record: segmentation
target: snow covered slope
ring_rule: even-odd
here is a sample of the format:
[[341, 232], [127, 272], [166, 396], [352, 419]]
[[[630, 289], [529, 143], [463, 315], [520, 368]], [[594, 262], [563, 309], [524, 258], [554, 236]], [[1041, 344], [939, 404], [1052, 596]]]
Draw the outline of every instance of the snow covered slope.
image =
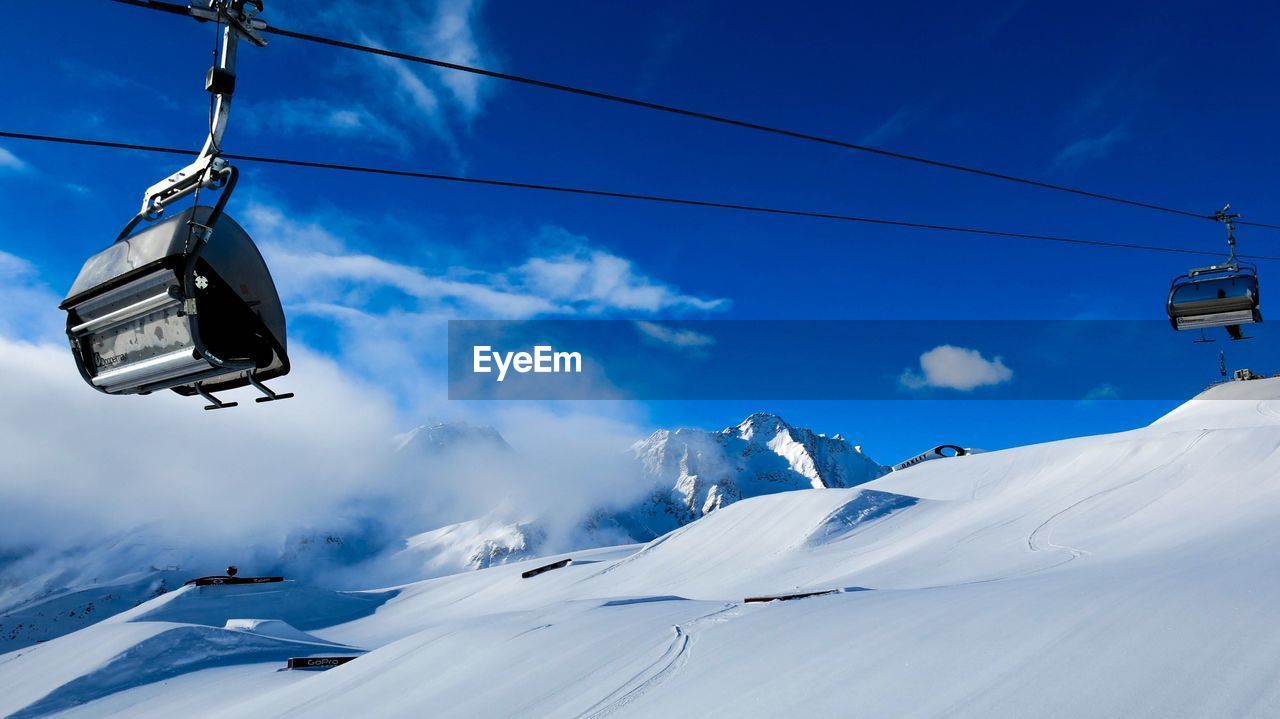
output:
[[294, 656], [360, 652], [356, 648], [314, 637], [283, 620], [234, 619], [227, 616], [242, 611], [301, 617], [303, 627], [309, 622], [333, 623], [349, 620], [370, 613], [394, 593], [330, 593], [285, 585], [259, 586], [185, 587], [78, 632], [26, 650], [0, 656], [2, 696], [14, 706], [0, 708], [4, 715], [13, 719], [49, 715], [129, 689], [201, 669], [267, 661], [280, 662]]
[[[271, 600], [245, 589], [241, 600], [214, 591], [169, 593], [109, 621], [0, 658], [0, 715], [101, 717], [244, 716], [536, 716], [569, 717], [749, 716], [1038, 717], [1267, 717], [1280, 715], [1280, 603], [1280, 521], [1280, 379], [1213, 389], [1145, 429], [929, 462], [853, 488], [806, 489], [743, 499], [646, 544], [574, 553], [570, 566], [523, 580], [519, 573], [552, 559], [501, 566], [410, 584], [391, 595], [306, 596], [304, 586], [283, 586]], [[339, 646], [360, 658], [322, 673], [281, 672], [284, 655], [326, 654]], [[746, 596], [822, 589], [836, 593], [784, 602], [744, 603]], [[295, 630], [233, 619], [281, 619]], [[1213, 399], [1245, 392], [1249, 400]]]
[[144, 543], [144, 531], [65, 551], [29, 551], [0, 566], [4, 570], [0, 575], [0, 653], [57, 637], [131, 608], [182, 584], [189, 575], [179, 570], [178, 565], [192, 565], [189, 553]]

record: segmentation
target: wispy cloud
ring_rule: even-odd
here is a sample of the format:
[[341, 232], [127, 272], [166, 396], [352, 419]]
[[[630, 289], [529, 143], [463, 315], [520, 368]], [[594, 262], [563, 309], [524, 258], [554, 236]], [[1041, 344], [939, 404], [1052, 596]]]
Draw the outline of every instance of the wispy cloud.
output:
[[[476, 27], [477, 18], [482, 7], [480, 0], [439, 0], [422, 45], [422, 49], [445, 61], [457, 64], [474, 65], [489, 64], [493, 58], [481, 48]], [[440, 80], [463, 110], [471, 117], [480, 111], [483, 88], [480, 76], [459, 72], [440, 73]]]
[[1077, 140], [1067, 145], [1055, 156], [1053, 164], [1056, 169], [1071, 169], [1091, 161], [1103, 159], [1109, 156], [1114, 145], [1127, 137], [1125, 131], [1120, 128], [1114, 128], [1100, 136], [1088, 137]]
[[633, 323], [642, 335], [654, 341], [680, 349], [700, 349], [715, 344], [715, 338], [706, 334], [687, 329], [674, 328], [669, 326], [653, 322], [640, 320]]
[[397, 290], [418, 300], [438, 305], [502, 316], [521, 318], [535, 315], [570, 311], [569, 307], [559, 305], [544, 297], [500, 287], [501, 277], [492, 277], [488, 282], [456, 279], [431, 274], [422, 268], [397, 263], [366, 254], [334, 254], [290, 249], [274, 244], [263, 247], [272, 265], [282, 268], [279, 284], [287, 296], [320, 295], [337, 295], [349, 302], [360, 293], [353, 290], [385, 288]]
[[408, 309], [444, 316], [464, 312], [514, 319], [545, 315], [601, 315], [619, 312], [710, 312], [728, 309], [728, 299], [698, 297], [684, 292], [643, 272], [629, 259], [589, 245], [585, 240], [553, 227], [543, 231], [557, 238], [556, 248], [549, 253], [530, 256], [514, 266], [491, 271], [472, 270], [458, 264], [441, 270], [422, 267], [347, 249], [343, 240], [317, 224], [287, 220], [281, 210], [259, 204], [250, 208], [246, 217], [255, 235], [274, 239], [262, 247], [277, 275], [277, 282], [286, 301], [299, 300], [368, 309], [381, 290], [395, 290], [418, 302]]
[[[414, 138], [424, 129], [461, 161], [458, 138], [482, 110], [490, 87], [481, 76], [426, 67], [387, 57], [366, 57], [335, 68], [335, 73], [363, 75], [368, 92], [353, 99], [355, 116], [336, 116], [331, 112], [324, 113], [329, 121], [318, 124], [312, 129], [347, 136], [351, 121], [379, 129], [376, 136]], [[496, 56], [487, 49], [478, 26], [483, 0], [438, 0], [432, 4], [399, 0], [374, 4], [348, 4], [319, 13], [314, 20], [333, 28], [343, 29], [366, 45], [401, 50], [449, 62], [496, 68]]]
[[1114, 63], [1115, 69], [1092, 80], [1076, 94], [1063, 94], [1065, 102], [1058, 137], [1063, 144], [1050, 162], [1050, 169], [1058, 171], [1075, 169], [1087, 163], [1107, 158], [1124, 142], [1134, 138], [1128, 129], [1150, 121], [1152, 88], [1160, 85], [1155, 80], [1166, 66], [1169, 59], [1140, 41], [1126, 50], [1128, 61]]
[[[63, 180], [42, 171], [37, 167], [3, 147], [0, 147], [0, 176], [20, 177], [31, 186], [37, 183], [56, 186], [61, 189], [82, 197], [87, 197], [90, 193], [89, 187], [76, 182]], [[0, 277], [4, 269], [0, 268]]]
[[978, 350], [948, 345], [941, 345], [922, 354], [919, 359], [919, 371], [909, 369], [904, 371], [900, 377], [900, 384], [909, 389], [944, 388], [969, 391], [978, 387], [998, 385], [1013, 380], [1013, 371], [1005, 365], [1001, 357], [985, 358]]
[[130, 94], [133, 99], [161, 105], [167, 108], [177, 108], [178, 104], [171, 95], [145, 82], [112, 71], [102, 64], [91, 64], [68, 59], [60, 59], [58, 65], [64, 75], [70, 79], [99, 90]]
[[1142, 41], [1125, 49], [1129, 56], [1125, 61], [1117, 62], [1114, 70], [1094, 80], [1073, 100], [1067, 106], [1063, 120], [1064, 128], [1078, 132], [1083, 129], [1113, 126], [1135, 121], [1152, 96], [1153, 88], [1160, 84], [1155, 81], [1166, 68], [1170, 57], [1164, 52], [1144, 47]]
[[389, 145], [398, 150], [407, 149], [410, 145], [408, 138], [401, 129], [376, 115], [360, 103], [335, 103], [315, 98], [296, 98], [268, 102], [246, 107], [242, 113], [246, 126], [252, 131], [277, 135], [322, 135], [361, 139], [369, 142]]
[[[543, 317], [680, 316], [702, 314], [727, 308], [730, 301], [686, 292], [645, 272], [633, 261], [559, 229], [550, 227], [524, 243], [529, 249], [499, 266], [450, 242], [437, 249], [427, 236], [411, 260], [368, 249], [367, 238], [404, 236], [402, 229], [392, 220], [360, 221], [345, 215], [306, 214], [278, 205], [256, 204], [240, 214], [251, 235], [262, 239], [261, 248], [277, 284], [295, 336], [331, 351], [346, 371], [390, 389], [408, 411], [425, 411], [447, 399], [444, 385], [448, 320], [457, 318], [520, 319]], [[503, 237], [504, 245], [519, 252], [521, 241]]]
[[1099, 400], [1109, 400], [1118, 399], [1120, 395], [1119, 389], [1114, 385], [1110, 383], [1103, 383], [1090, 389], [1081, 400], [1082, 403], [1087, 403]]
[[895, 112], [880, 124], [860, 138], [860, 144], [877, 146], [900, 135], [913, 124], [918, 116], [917, 112], [911, 108], [904, 106]]
[[511, 281], [537, 295], [565, 304], [578, 312], [597, 314], [615, 311], [636, 311], [648, 313], [688, 310], [706, 312], [728, 309], [728, 299], [706, 299], [686, 294], [643, 273], [629, 260], [609, 252], [583, 245], [564, 253], [548, 257], [531, 257], [508, 276]]
[[63, 322], [62, 315], [57, 306], [61, 298], [42, 282], [34, 265], [26, 259], [0, 250], [0, 305], [6, 310], [0, 313], [0, 334], [30, 340], [52, 340], [58, 338]]
[[35, 268], [28, 260], [0, 250], [0, 279], [8, 283], [14, 280], [26, 278], [35, 275]]
[[30, 166], [26, 162], [10, 151], [0, 146], [0, 173], [7, 172], [13, 172], [18, 173], [27, 171]]

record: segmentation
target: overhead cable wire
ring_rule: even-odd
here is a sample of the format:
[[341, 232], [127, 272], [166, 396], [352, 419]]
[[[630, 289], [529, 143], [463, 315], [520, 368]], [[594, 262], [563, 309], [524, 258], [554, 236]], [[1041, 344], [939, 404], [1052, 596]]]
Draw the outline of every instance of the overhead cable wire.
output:
[[[1111, 248], [1207, 256], [1222, 256], [1219, 252], [1195, 249], [1075, 238], [1042, 234], [950, 225], [746, 204], [726, 201], [688, 198], [510, 180], [470, 177], [437, 173], [244, 154], [222, 153], [222, 157], [230, 160], [306, 168], [438, 181], [469, 185], [540, 191], [584, 196], [720, 209], [761, 214], [797, 217], [965, 234]], [[192, 151], [184, 149], [84, 138], [6, 131], [0, 129], [0, 138], [175, 155], [195, 155]], [[1280, 261], [1280, 256], [1242, 255], [1250, 260]]]
[[[634, 98], [516, 74], [501, 72], [483, 68], [268, 25], [261, 31], [284, 37], [426, 65], [625, 105], [831, 146], [968, 174], [1130, 206], [1193, 218], [1213, 220], [1213, 215], [1015, 175], [979, 167], [941, 160], [784, 128], [742, 119]], [[180, 15], [189, 15], [187, 6], [158, 0], [114, 0], [122, 4]], [[1240, 221], [1236, 224], [1280, 230], [1280, 224]]]

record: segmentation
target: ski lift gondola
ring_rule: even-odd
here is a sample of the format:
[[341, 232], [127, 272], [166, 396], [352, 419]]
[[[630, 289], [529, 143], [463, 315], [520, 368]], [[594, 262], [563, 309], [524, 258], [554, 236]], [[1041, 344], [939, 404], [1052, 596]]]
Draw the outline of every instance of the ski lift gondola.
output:
[[1166, 307], [1171, 324], [1175, 330], [1202, 330], [1214, 327], [1225, 327], [1233, 340], [1246, 339], [1240, 325], [1263, 322], [1256, 265], [1239, 261], [1236, 256], [1235, 220], [1240, 215], [1229, 213], [1229, 205], [1212, 216], [1227, 226], [1230, 252], [1227, 261], [1221, 264], [1194, 269], [1172, 281]]
[[[260, 402], [292, 397], [269, 390], [262, 382], [289, 373], [285, 321], [281, 302], [264, 260], [247, 232], [223, 211], [236, 184], [237, 171], [219, 155], [235, 81], [236, 44], [242, 37], [261, 47], [266, 44], [259, 31], [266, 26], [253, 16], [262, 11], [261, 0], [208, 0], [208, 6], [186, 9], [197, 20], [216, 21], [223, 30], [218, 63], [207, 75], [205, 88], [215, 96], [207, 142], [196, 161], [146, 190], [142, 207], [109, 247], [88, 259], [60, 307], [68, 312], [67, 332], [81, 375], [90, 385], [107, 394], [145, 394], [167, 388], [185, 396], [201, 395], [210, 402], [205, 410], [236, 406], [213, 397], [213, 392], [251, 385], [263, 393]], [[193, 193], [195, 204], [172, 217], [161, 219], [166, 207]], [[221, 192], [212, 207], [198, 204], [202, 190]], [[134, 232], [143, 220], [154, 223]]]

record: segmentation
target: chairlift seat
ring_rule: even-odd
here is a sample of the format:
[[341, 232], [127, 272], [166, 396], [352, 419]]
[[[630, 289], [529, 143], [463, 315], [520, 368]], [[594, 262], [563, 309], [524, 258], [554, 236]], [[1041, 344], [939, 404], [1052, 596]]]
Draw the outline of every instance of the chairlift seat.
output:
[[1170, 322], [1176, 330], [1199, 329], [1261, 322], [1260, 302], [1256, 272], [1252, 267], [1243, 266], [1238, 269], [1224, 268], [1225, 274], [1192, 273], [1179, 278], [1171, 286], [1167, 307]]
[[222, 391], [288, 374], [290, 367], [286, 349], [285, 317], [275, 286], [260, 252], [243, 228], [225, 214], [214, 217], [212, 231], [205, 243], [193, 239], [189, 221], [207, 225], [214, 209], [199, 205], [121, 239], [86, 262], [60, 307], [68, 312], [67, 331], [82, 377], [92, 386], [108, 394], [143, 394], [166, 388], [190, 397], [200, 391]]

